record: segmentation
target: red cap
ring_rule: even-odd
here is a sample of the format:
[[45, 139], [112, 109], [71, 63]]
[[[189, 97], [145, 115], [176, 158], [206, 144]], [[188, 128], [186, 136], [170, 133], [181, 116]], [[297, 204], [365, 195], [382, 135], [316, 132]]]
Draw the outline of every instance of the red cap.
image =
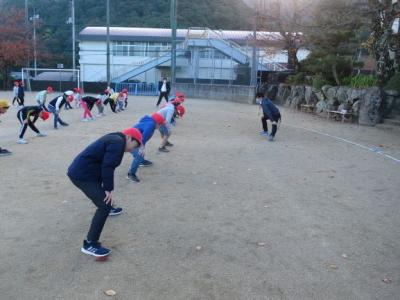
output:
[[184, 102], [183, 99], [178, 99], [176, 98], [170, 102], [175, 105], [180, 105]]
[[54, 91], [52, 87], [50, 85], [48, 88], [47, 86], [47, 91], [48, 93], [52, 93]]
[[121, 92], [124, 93], [128, 93], [128, 89], [124, 88], [124, 90], [123, 88]]
[[74, 99], [73, 95], [69, 95], [67, 98], [68, 103], [69, 102], [72, 102]]
[[133, 138], [140, 144], [142, 144], [142, 135], [140, 131], [138, 129], [134, 128], [130, 127], [132, 128], [127, 128], [122, 131], [122, 133]]
[[158, 124], [161, 125], [165, 124], [165, 120], [163, 116], [159, 113], [153, 113], [155, 114], [151, 114], [153, 115], [151, 116], [154, 121]]
[[185, 113], [185, 108], [181, 105], [180, 105], [176, 107], [178, 114], [180, 117], [184, 117], [183, 116]]
[[42, 111], [40, 117], [41, 117], [43, 121], [45, 121], [49, 118], [50, 114], [50, 113], [46, 111]]

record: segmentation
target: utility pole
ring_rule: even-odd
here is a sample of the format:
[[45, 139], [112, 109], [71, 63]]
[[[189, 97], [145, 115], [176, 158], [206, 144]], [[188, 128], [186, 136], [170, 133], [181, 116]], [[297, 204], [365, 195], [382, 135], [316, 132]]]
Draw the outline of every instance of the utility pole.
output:
[[40, 18], [38, 14], [35, 14], [35, 9], [34, 11], [34, 15], [28, 19], [31, 20], [33, 23], [33, 37], [34, 55], [34, 60], [35, 78], [37, 75], [37, 57], [36, 40], [36, 20], [38, 20]]
[[171, 0], [170, 15], [170, 20], [172, 33], [171, 48], [171, 81], [172, 89], [176, 88], [175, 87], [176, 79], [176, 46], [177, 26], [177, 1], [179, 0]]
[[[71, 24], [72, 26], [72, 69], [75, 70], [76, 68], [76, 36], [75, 17], [75, 0], [71, 0], [71, 17], [68, 19], [67, 24]], [[75, 81], [75, 72], [73, 72], [73, 81]]]
[[[72, 67], [75, 71], [76, 67], [76, 56], [75, 44], [76, 46], [75, 37], [75, 29], [76, 31], [75, 24], [75, 1], [73, 0], [71, 0], [71, 5], [72, 29]], [[75, 74], [74, 72], [73, 74]]]
[[253, 27], [253, 40], [252, 57], [251, 76], [250, 85], [256, 87], [257, 83], [258, 66], [257, 59], [257, 26], [258, 14], [258, 10], [256, 6], [255, 9], [255, 13]]
[[106, 9], [107, 35], [106, 33], [107, 52], [106, 57], [107, 55], [107, 86], [110, 86], [111, 82], [110, 67], [110, 3], [109, 1], [111, 0], [106, 0]]

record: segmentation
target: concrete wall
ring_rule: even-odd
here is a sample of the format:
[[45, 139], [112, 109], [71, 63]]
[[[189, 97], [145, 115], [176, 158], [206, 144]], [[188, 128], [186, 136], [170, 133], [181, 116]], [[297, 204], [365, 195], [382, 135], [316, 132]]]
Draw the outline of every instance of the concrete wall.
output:
[[221, 100], [243, 103], [253, 104], [255, 97], [255, 87], [247, 86], [225, 85], [219, 85], [197, 84], [176, 83], [176, 90], [184, 93], [187, 97], [196, 98], [201, 98]]

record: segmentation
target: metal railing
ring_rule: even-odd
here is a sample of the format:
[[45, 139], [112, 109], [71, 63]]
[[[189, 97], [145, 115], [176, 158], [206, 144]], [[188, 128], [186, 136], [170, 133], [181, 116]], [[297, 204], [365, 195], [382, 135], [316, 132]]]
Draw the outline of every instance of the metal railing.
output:
[[158, 88], [156, 84], [154, 83], [148, 83], [142, 82], [144, 83], [117, 83], [115, 87], [115, 91], [119, 92], [124, 89], [127, 89], [129, 95], [137, 95], [150, 96], [154, 96], [158, 95]]

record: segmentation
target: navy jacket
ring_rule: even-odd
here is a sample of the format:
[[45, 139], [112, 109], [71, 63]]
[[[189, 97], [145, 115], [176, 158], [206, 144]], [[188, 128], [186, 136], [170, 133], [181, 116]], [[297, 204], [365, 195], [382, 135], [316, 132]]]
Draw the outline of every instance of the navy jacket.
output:
[[112, 191], [114, 188], [114, 171], [121, 163], [124, 154], [126, 143], [125, 135], [121, 133], [117, 132], [108, 134], [100, 138], [91, 144], [76, 157], [68, 169], [67, 175], [72, 179], [82, 181], [101, 182], [106, 191]]
[[260, 105], [261, 105], [264, 115], [265, 115], [272, 121], [278, 121], [281, 117], [279, 109], [272, 103], [272, 101], [267, 98], [264, 98], [261, 103]]
[[24, 92], [24, 88], [23, 86], [19, 86], [18, 89], [18, 98], [24, 98], [25, 94]]
[[147, 115], [140, 119], [138, 123], [133, 126], [133, 127], [138, 129], [142, 134], [142, 145], [144, 145], [150, 140], [153, 135], [156, 128], [156, 122], [149, 116]]

